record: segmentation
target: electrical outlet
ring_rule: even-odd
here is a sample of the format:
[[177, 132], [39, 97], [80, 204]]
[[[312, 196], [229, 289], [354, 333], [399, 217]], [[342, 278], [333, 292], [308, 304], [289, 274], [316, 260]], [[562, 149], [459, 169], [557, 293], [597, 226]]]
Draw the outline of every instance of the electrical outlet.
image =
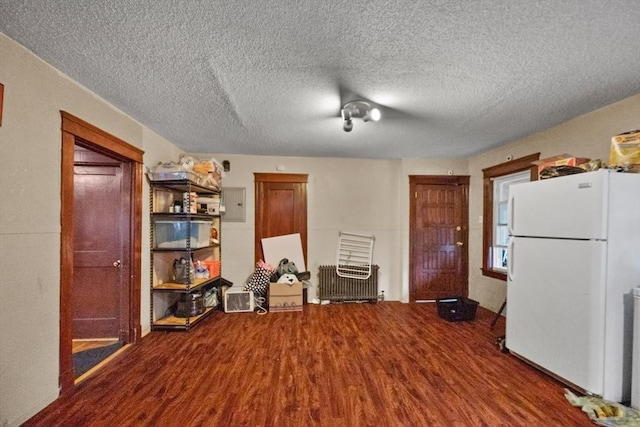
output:
[[480, 215], [478, 221], [478, 223], [482, 224], [483, 222], [483, 217], [484, 216]]

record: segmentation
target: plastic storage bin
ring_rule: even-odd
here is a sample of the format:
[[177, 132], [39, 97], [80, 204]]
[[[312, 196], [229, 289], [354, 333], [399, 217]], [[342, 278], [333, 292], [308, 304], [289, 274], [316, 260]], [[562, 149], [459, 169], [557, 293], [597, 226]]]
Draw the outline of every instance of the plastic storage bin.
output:
[[196, 249], [209, 246], [210, 242], [210, 232], [213, 222], [209, 221], [155, 221], [155, 235], [154, 247], [162, 249], [185, 249], [187, 246], [187, 237], [190, 226], [190, 248]]
[[464, 297], [453, 297], [449, 298], [437, 299], [437, 307], [439, 316], [449, 321], [466, 321], [475, 319], [477, 310], [478, 302]]

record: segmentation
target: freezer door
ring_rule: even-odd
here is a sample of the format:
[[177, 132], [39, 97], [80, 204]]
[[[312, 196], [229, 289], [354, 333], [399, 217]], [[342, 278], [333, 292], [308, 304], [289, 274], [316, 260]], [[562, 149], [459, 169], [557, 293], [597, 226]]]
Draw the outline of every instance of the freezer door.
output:
[[510, 187], [508, 206], [508, 224], [509, 234], [516, 236], [529, 236], [584, 239], [607, 239], [606, 218], [608, 172], [604, 170], [514, 185]]
[[606, 254], [606, 242], [544, 239], [514, 237], [510, 243], [508, 267], [506, 345], [510, 350], [571, 383], [594, 394], [602, 395], [604, 371], [604, 290], [603, 281], [604, 269], [600, 267]]

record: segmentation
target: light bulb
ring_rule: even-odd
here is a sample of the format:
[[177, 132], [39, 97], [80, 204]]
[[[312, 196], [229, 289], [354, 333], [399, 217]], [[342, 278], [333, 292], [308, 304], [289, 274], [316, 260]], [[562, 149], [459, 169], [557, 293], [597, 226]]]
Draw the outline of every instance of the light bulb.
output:
[[376, 121], [380, 120], [381, 116], [381, 114], [380, 110], [376, 108], [371, 108], [373, 109], [368, 110], [363, 118], [364, 122], [372, 121]]

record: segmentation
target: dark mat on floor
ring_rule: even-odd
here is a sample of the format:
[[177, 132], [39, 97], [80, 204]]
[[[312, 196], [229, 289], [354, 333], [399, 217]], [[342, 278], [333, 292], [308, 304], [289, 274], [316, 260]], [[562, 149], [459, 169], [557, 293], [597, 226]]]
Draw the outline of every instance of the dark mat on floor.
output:
[[82, 375], [102, 361], [117, 351], [118, 349], [122, 347], [122, 343], [117, 343], [98, 348], [82, 351], [74, 354], [73, 359], [76, 378]]

